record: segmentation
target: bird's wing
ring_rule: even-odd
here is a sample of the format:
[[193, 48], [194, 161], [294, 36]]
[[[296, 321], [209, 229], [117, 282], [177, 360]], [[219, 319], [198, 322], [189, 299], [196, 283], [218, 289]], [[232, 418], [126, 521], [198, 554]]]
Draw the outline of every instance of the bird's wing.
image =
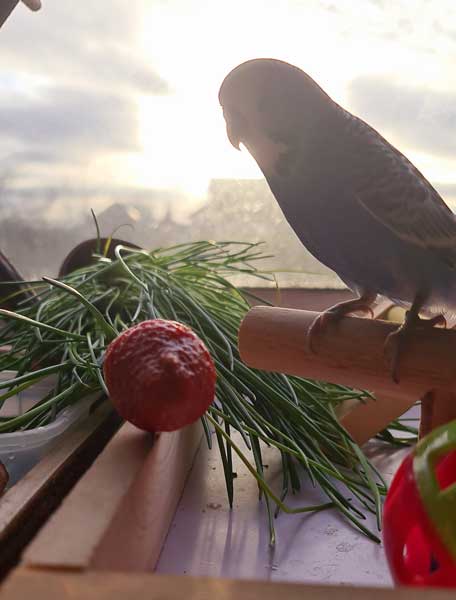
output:
[[434, 252], [451, 267], [456, 269], [456, 217], [437, 192], [418, 170], [399, 152], [372, 129], [369, 136], [371, 144], [364, 147], [365, 152], [359, 155], [359, 167], [364, 175], [359, 178], [360, 183], [355, 193], [358, 203], [374, 217], [404, 241]]

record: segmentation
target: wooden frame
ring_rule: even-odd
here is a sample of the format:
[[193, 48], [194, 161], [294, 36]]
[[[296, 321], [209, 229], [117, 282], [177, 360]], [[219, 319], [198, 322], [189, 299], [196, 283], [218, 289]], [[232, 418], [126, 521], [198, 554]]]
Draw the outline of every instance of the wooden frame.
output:
[[[115, 435], [27, 548], [23, 556], [21, 565], [11, 573], [2, 590], [3, 597], [11, 599], [22, 598], [31, 593], [37, 598], [62, 599], [74, 597], [112, 599], [133, 595], [139, 600], [143, 598], [166, 600], [181, 598], [208, 600], [214, 598], [252, 600], [263, 596], [265, 600], [279, 597], [323, 600], [335, 598], [342, 600], [368, 597], [377, 600], [399, 600], [410, 594], [410, 590], [319, 586], [300, 584], [286, 584], [154, 575], [152, 573], [202, 437], [199, 424], [177, 432], [159, 435], [156, 439], [126, 424]], [[47, 481], [45, 472], [53, 460], [61, 468], [65, 461], [65, 451], [60, 448], [61, 458], [51, 456], [38, 465], [29, 479]], [[454, 595], [451, 591], [413, 590], [414, 597], [426, 600], [446, 600]], [[377, 311], [382, 315], [389, 307], [383, 304]], [[0, 525], [3, 507], [0, 502]], [[14, 494], [19, 495], [20, 483]]]
[[90, 417], [69, 430], [40, 462], [26, 474], [24, 478], [5, 493], [0, 500], [0, 576], [4, 575], [19, 559], [20, 554], [24, 548], [76, 482], [84, 473], [118, 428], [121, 421], [106, 401]]
[[22, 568], [16, 571], [5, 584], [1, 598], [7, 600], [22, 600], [27, 597], [36, 600], [117, 600], [129, 598], [136, 600], [274, 600], [280, 598], [290, 600], [407, 600], [411, 597], [415, 600], [454, 600], [454, 591], [407, 589], [389, 589], [342, 586], [324, 586], [284, 583], [273, 583], [202, 578], [111, 572], [108, 577], [106, 573], [88, 572], [79, 574], [72, 572], [45, 572]]
[[34, 568], [91, 569], [139, 571], [153, 571], [202, 437], [202, 426], [198, 423], [176, 432], [158, 434], [156, 438], [126, 423], [115, 436], [26, 550], [23, 557], [23, 564]]
[[[22, 599], [31, 594], [38, 600], [62, 600], [73, 598], [114, 600], [131, 596], [136, 599], [163, 600], [210, 600], [221, 598], [225, 600], [271, 600], [282, 597], [292, 600], [360, 600], [368, 597], [374, 600], [404, 600], [411, 594], [409, 589], [393, 589], [328, 586], [156, 575], [152, 573], [202, 436], [201, 427], [197, 424], [177, 432], [161, 435], [153, 442], [150, 436], [128, 425], [123, 426], [110, 442], [27, 549], [20, 567], [11, 573], [3, 588], [1, 597], [10, 600]], [[448, 600], [454, 597], [453, 591], [413, 589], [413, 597], [419, 600]], [[169, 477], [170, 472], [176, 473], [174, 478]]]

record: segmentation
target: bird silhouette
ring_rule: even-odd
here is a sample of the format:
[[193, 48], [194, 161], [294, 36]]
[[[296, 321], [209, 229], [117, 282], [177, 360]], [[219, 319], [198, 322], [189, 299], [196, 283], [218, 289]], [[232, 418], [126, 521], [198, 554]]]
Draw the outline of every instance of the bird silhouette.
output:
[[[220, 88], [219, 99], [226, 122], [228, 138], [237, 149], [242, 143], [254, 158], [262, 171], [285, 217], [305, 247], [321, 262], [337, 273], [358, 297], [329, 308], [315, 320], [308, 333], [308, 342], [311, 347], [313, 337], [328, 321], [354, 311], [369, 311], [379, 294], [408, 309], [404, 322], [386, 341], [392, 345], [392, 377], [398, 381], [398, 359], [403, 342], [414, 328], [444, 324], [446, 317], [456, 314], [456, 217], [437, 192], [416, 167], [372, 127], [334, 102], [311, 77], [295, 66], [278, 60], [261, 58], [248, 61], [238, 66], [227, 75]], [[431, 318], [422, 320], [420, 312]]]

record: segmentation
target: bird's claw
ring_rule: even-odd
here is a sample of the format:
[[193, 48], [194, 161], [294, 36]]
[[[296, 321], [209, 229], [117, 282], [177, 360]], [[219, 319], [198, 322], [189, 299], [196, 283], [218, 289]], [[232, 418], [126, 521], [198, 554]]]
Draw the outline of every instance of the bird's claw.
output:
[[306, 340], [306, 344], [307, 350], [309, 354], [315, 354], [315, 348], [313, 344], [313, 340], [315, 335], [321, 332], [334, 317], [334, 313], [329, 310], [323, 312], [316, 317], [311, 324], [308, 330]]
[[[393, 381], [398, 384], [400, 382], [399, 371], [399, 366], [400, 356], [404, 348], [404, 344], [408, 339], [413, 328], [422, 329], [434, 328], [436, 326], [440, 326], [447, 327], [447, 322], [444, 315], [438, 315], [429, 319], [423, 319], [408, 310], [404, 323], [399, 326], [397, 330], [389, 334], [386, 339], [384, 345], [384, 351], [386, 356], [390, 355], [389, 361], [391, 368], [391, 376]], [[387, 349], [392, 347], [390, 353]]]
[[315, 354], [315, 349], [313, 345], [313, 338], [327, 326], [329, 322], [334, 322], [351, 313], [360, 312], [369, 314], [371, 318], [374, 318], [374, 313], [370, 304], [371, 300], [370, 296], [367, 297], [363, 296], [352, 300], [343, 302], [332, 307], [319, 314], [312, 322], [308, 330], [306, 344], [308, 353]]
[[[401, 352], [403, 348], [404, 342], [407, 336], [403, 331], [407, 332], [404, 327], [400, 326], [397, 330], [392, 332], [387, 337], [384, 344], [384, 352], [387, 358], [390, 353], [389, 363], [391, 368], [391, 376], [394, 383], [399, 384], [399, 361]], [[390, 347], [391, 351], [389, 352]]]

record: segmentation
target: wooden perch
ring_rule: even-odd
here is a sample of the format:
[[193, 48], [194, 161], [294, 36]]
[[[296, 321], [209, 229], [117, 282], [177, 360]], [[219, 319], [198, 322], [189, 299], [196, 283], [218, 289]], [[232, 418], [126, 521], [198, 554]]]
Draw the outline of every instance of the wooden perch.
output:
[[402, 351], [399, 368], [400, 384], [394, 383], [391, 376], [391, 367], [385, 355], [384, 348], [386, 337], [399, 326], [391, 322], [355, 317], [345, 317], [335, 323], [330, 323], [312, 339], [314, 354], [307, 350], [306, 339], [308, 329], [318, 313], [301, 310], [258, 306], [250, 310], [242, 322], [239, 333], [239, 348], [242, 360], [251, 367], [340, 384], [373, 392], [378, 400], [363, 404], [355, 403], [341, 413], [340, 420], [358, 443], [363, 443], [401, 415], [418, 400], [424, 399], [426, 408], [422, 423], [422, 434], [435, 427], [456, 417], [456, 330], [430, 329], [416, 331]]

